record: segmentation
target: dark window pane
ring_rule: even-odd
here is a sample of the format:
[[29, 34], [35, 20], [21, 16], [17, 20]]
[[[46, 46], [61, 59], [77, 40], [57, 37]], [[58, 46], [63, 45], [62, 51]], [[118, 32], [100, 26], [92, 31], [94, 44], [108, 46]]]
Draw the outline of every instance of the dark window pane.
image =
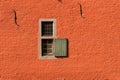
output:
[[53, 34], [53, 22], [51, 21], [43, 21], [42, 24], [42, 36], [52, 36]]
[[53, 39], [42, 39], [42, 55], [48, 55], [53, 54]]

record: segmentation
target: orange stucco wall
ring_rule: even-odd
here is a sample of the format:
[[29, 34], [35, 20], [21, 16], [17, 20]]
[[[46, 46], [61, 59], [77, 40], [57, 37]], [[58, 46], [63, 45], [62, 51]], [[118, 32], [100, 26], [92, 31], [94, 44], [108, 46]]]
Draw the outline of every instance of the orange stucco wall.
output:
[[[120, 80], [120, 0], [0, 0], [0, 80]], [[52, 18], [56, 19], [57, 23], [56, 29], [57, 33], [57, 38], [67, 38], [69, 41], [68, 54], [70, 55], [66, 58], [60, 58], [52, 60], [42, 60], [38, 59], [38, 30], [39, 26], [38, 23], [40, 18]], [[17, 21], [18, 27], [15, 23], [14, 18], [14, 14], [13, 10], [16, 10]], [[83, 17], [81, 17], [80, 12], [80, 8], [79, 3], [82, 5]]]

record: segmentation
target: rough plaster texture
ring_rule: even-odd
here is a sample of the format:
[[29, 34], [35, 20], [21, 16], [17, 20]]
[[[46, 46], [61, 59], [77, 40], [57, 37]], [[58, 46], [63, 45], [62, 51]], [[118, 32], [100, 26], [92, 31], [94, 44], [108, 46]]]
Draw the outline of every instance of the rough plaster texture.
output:
[[[0, 0], [0, 80], [120, 80], [120, 21], [120, 0]], [[55, 18], [57, 22], [57, 38], [68, 38], [69, 42], [69, 54], [68, 58], [60, 58], [52, 60], [42, 60], [38, 59], [38, 22], [40, 18]], [[18, 27], [15, 23], [15, 16], [13, 10], [17, 11], [16, 12], [17, 21]], [[80, 9], [79, 2], [82, 6], [83, 14], [82, 13], [82, 18], [80, 14]]]

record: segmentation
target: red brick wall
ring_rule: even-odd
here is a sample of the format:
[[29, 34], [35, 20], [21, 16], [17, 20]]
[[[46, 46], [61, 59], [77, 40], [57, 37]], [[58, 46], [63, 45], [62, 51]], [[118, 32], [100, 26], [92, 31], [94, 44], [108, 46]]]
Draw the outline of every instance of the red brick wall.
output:
[[[0, 0], [0, 80], [120, 80], [120, 21], [120, 0]], [[68, 38], [69, 42], [69, 58], [60, 58], [53, 60], [42, 60], [38, 59], [38, 22], [40, 18], [55, 18], [57, 22], [57, 38]], [[14, 14], [13, 10], [16, 10], [17, 21], [18, 27], [15, 23], [14, 18]], [[80, 9], [79, 2], [82, 6], [83, 12], [83, 18], [80, 14]]]

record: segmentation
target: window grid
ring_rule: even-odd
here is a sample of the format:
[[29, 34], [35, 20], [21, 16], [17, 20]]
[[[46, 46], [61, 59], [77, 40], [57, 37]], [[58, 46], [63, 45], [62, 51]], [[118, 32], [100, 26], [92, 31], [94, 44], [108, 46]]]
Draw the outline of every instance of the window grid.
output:
[[[51, 55], [53, 55], [53, 39], [49, 39], [45, 38], [47, 39], [42, 39], [42, 56]], [[48, 37], [46, 36], [52, 37], [53, 35], [53, 21], [43, 21], [42, 24], [42, 37]]]
[[52, 21], [48, 22], [44, 22], [46, 21], [42, 22], [42, 36], [53, 36], [53, 22]]
[[43, 57], [45, 55], [53, 55], [53, 39], [42, 39], [42, 53]]

